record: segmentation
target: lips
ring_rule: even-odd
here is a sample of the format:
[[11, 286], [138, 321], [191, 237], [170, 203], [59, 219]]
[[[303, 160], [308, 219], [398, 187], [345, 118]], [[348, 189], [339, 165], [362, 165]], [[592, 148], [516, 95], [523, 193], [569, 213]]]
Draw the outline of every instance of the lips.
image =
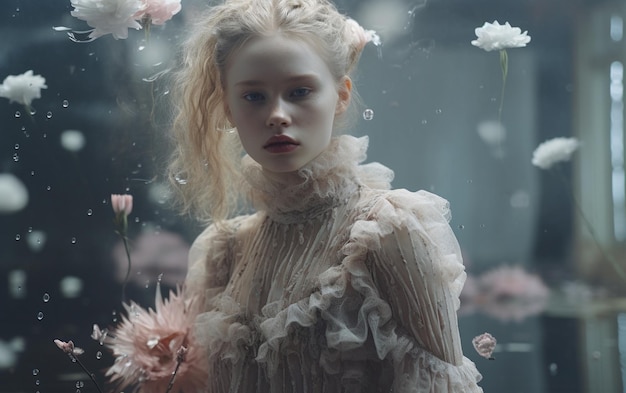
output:
[[276, 135], [269, 139], [263, 148], [272, 153], [282, 153], [289, 152], [295, 149], [299, 146], [299, 143], [293, 139], [285, 135]]

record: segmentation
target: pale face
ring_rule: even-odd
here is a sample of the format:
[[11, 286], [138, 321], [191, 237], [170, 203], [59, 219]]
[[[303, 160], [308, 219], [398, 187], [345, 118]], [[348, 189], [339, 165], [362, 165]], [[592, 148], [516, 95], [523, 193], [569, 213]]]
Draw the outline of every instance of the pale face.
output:
[[282, 173], [297, 171], [315, 158], [327, 148], [330, 142], [336, 115], [345, 111], [350, 99], [350, 79], [345, 77], [338, 83], [323, 60], [310, 45], [301, 40], [278, 36], [253, 39], [234, 54], [226, 70], [225, 86], [226, 98], [225, 108], [230, 121], [237, 129], [245, 151], [267, 171]]

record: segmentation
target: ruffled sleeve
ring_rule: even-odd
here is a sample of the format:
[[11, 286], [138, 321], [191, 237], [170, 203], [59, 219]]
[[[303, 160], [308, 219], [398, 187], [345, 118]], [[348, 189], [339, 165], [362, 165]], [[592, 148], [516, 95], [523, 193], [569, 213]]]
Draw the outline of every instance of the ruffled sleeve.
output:
[[447, 201], [433, 194], [423, 191], [414, 193], [404, 190], [392, 190], [375, 199], [364, 219], [356, 221], [351, 232], [352, 243], [364, 245], [368, 249], [367, 264], [379, 294], [391, 307], [393, 317], [397, 324], [398, 339], [391, 352], [396, 369], [395, 388], [402, 392], [483, 392], [477, 384], [481, 377], [473, 363], [468, 359], [463, 357], [458, 328], [456, 311], [459, 305], [459, 296], [466, 276], [458, 243], [448, 222], [450, 217]]
[[449, 214], [447, 204], [443, 199], [424, 191], [413, 194], [403, 189], [390, 193], [373, 207], [372, 212], [382, 231], [381, 246], [374, 254], [373, 272], [375, 281], [379, 289], [390, 304], [401, 328], [409, 332], [421, 347], [427, 349], [436, 356], [445, 361], [453, 364], [461, 364], [462, 357], [456, 313], [459, 303], [459, 294], [465, 278], [464, 268], [461, 259], [459, 247], [447, 220]]
[[185, 282], [185, 289], [187, 294], [197, 296], [201, 302], [199, 310], [205, 310], [211, 299], [224, 290], [230, 278], [232, 264], [231, 249], [234, 233], [240, 224], [247, 216], [242, 216], [225, 222], [220, 226], [213, 224], [203, 231], [194, 241], [189, 252], [189, 259], [187, 276]]

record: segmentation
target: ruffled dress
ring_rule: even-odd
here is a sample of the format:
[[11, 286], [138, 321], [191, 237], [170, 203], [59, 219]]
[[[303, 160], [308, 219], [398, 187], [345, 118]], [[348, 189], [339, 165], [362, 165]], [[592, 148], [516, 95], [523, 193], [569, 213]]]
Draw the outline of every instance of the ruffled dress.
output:
[[388, 190], [394, 172], [379, 164], [358, 165], [365, 159], [368, 139], [346, 136], [334, 138], [328, 149], [296, 174], [286, 177], [266, 172], [247, 156], [242, 162], [250, 198], [258, 210], [255, 214], [241, 216], [207, 228], [196, 240], [191, 250], [186, 290], [201, 297], [201, 310], [194, 328], [195, 339], [206, 347], [209, 364], [208, 393], [240, 393], [438, 392], [483, 392], [477, 383], [481, 378], [473, 363], [462, 355], [456, 312], [465, 275], [458, 244], [449, 225], [449, 210], [446, 200], [425, 191]]

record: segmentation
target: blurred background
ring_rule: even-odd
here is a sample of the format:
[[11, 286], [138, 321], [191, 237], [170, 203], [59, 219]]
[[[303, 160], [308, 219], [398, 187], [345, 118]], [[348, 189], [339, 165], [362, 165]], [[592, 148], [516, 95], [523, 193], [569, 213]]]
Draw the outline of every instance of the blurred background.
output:
[[[352, 134], [371, 138], [368, 161], [379, 161], [395, 170], [394, 188], [432, 191], [451, 201], [453, 227], [463, 250], [468, 276], [459, 313], [464, 352], [482, 372], [484, 392], [581, 393], [626, 392], [626, 284], [613, 265], [626, 269], [626, 183], [624, 173], [624, 82], [626, 1], [620, 0], [343, 0], [335, 3], [344, 12], [381, 35], [383, 46], [366, 46], [355, 83], [363, 101]], [[70, 1], [4, 0], [0, 6], [0, 80], [30, 70], [46, 79], [47, 88], [32, 104], [33, 112], [0, 96], [0, 392], [95, 392], [83, 372], [53, 345], [53, 339], [72, 340], [86, 351], [81, 358], [101, 382], [112, 357], [90, 337], [93, 324], [113, 325], [121, 315], [121, 282], [126, 272], [125, 252], [113, 223], [110, 193], [133, 193], [136, 202], [128, 223], [133, 265], [127, 296], [145, 306], [153, 305], [157, 280], [166, 292], [184, 279], [188, 246], [202, 228], [195, 220], [179, 216], [168, 207], [163, 175], [169, 118], [167, 73], [176, 63], [178, 45], [185, 32], [187, 20], [208, 1], [182, 0], [182, 10], [163, 26], [152, 26], [148, 41], [144, 31], [130, 30], [128, 39], [116, 40], [109, 35], [87, 43], [73, 43], [58, 25], [86, 31], [86, 23], [70, 16]], [[527, 30], [532, 39], [526, 48], [508, 49], [508, 75], [503, 97], [499, 54], [474, 47], [475, 28], [496, 20]], [[582, 144], [570, 160], [545, 171], [530, 164], [536, 145], [554, 137], [577, 137]], [[492, 360], [483, 359], [472, 347], [472, 338], [487, 331], [499, 339]]]

